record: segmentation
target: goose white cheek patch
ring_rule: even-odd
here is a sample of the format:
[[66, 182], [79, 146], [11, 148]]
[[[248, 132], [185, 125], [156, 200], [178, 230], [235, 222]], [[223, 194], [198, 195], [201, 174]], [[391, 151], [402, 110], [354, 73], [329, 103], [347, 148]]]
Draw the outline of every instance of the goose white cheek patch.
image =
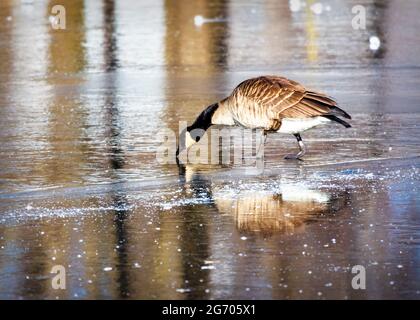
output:
[[196, 143], [196, 140], [192, 138], [190, 133], [187, 132], [186, 135], [186, 149], [189, 149], [192, 145]]

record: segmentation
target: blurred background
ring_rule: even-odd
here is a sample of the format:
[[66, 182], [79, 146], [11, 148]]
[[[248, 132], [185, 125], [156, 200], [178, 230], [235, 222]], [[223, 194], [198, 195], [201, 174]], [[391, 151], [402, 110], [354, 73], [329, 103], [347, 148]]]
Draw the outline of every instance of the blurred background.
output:
[[[188, 0], [144, 1], [84, 0], [1, 0], [0, 7], [0, 298], [340, 298], [420, 298], [420, 216], [418, 191], [420, 83], [419, 1], [363, 0], [284, 1]], [[240, 168], [213, 166], [189, 168], [180, 180], [177, 166], [157, 164], [155, 152], [161, 142], [156, 135], [163, 127], [178, 131], [178, 121], [191, 121], [206, 106], [227, 96], [240, 81], [261, 74], [278, 74], [298, 81], [309, 88], [330, 93], [354, 118], [352, 130], [331, 127], [304, 134], [310, 151], [304, 164], [285, 162], [281, 157], [296, 146], [292, 136], [270, 136], [266, 150], [265, 175], [246, 176]], [[353, 264], [364, 264], [372, 274], [365, 292], [352, 290], [350, 268]], [[68, 290], [56, 291], [50, 287], [52, 265], [63, 264], [68, 270]], [[360, 4], [366, 9], [366, 29], [354, 30], [352, 8]], [[66, 12], [66, 29], [52, 28], [54, 5], [63, 5]]]

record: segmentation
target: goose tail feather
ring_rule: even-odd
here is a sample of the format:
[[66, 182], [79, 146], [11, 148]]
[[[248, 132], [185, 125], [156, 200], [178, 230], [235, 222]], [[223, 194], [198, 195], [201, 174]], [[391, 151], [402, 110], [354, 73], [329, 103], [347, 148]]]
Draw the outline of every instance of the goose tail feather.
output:
[[338, 123], [342, 125], [347, 128], [350, 128], [351, 126], [350, 124], [334, 115], [330, 115], [332, 114], [328, 115], [323, 115], [321, 116], [330, 120]]

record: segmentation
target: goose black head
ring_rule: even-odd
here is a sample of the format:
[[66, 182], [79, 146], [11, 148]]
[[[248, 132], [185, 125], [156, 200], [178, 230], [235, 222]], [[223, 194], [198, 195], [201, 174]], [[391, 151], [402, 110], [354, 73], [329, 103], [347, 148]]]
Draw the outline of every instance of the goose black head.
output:
[[209, 127], [212, 125], [212, 118], [214, 113], [218, 107], [218, 103], [211, 105], [204, 109], [196, 119], [192, 125], [184, 129], [180, 134], [178, 147], [176, 153], [176, 157], [178, 160], [179, 155], [184, 151], [189, 149], [192, 145], [200, 141], [201, 138]]

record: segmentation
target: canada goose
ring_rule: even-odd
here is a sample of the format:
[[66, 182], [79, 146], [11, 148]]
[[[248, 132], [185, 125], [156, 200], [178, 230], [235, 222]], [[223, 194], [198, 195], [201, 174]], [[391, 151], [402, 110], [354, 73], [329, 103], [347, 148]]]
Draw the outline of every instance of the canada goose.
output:
[[283, 77], [275, 76], [262, 76], [243, 81], [233, 91], [230, 96], [204, 109], [191, 126], [187, 127], [182, 133], [176, 155], [178, 157], [181, 152], [200, 140], [206, 130], [212, 125], [237, 125], [252, 129], [262, 129], [264, 134], [263, 144], [268, 133], [272, 132], [289, 133], [296, 137], [300, 150], [297, 154], [287, 155], [285, 159], [300, 159], [306, 152], [306, 148], [299, 133], [319, 125], [331, 122], [336, 122], [348, 128], [352, 126], [337, 116], [351, 119], [350, 115], [338, 107], [337, 103], [330, 97], [322, 93], [306, 90], [303, 86], [296, 82]]

